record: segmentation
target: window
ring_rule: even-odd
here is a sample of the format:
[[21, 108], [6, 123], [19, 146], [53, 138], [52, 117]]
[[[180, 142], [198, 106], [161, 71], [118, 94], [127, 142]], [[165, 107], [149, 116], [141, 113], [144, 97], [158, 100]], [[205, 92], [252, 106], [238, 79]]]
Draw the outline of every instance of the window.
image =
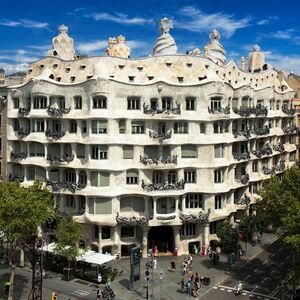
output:
[[174, 133], [177, 134], [187, 134], [188, 132], [188, 123], [186, 122], [175, 122], [174, 125]]
[[224, 144], [216, 144], [218, 145], [214, 145], [214, 157], [217, 158], [223, 158], [224, 156]]
[[144, 134], [145, 128], [145, 123], [141, 121], [132, 121], [131, 126], [131, 133], [134, 134]]
[[42, 119], [33, 119], [32, 122], [32, 131], [35, 132], [44, 132], [45, 127], [44, 120]]
[[196, 145], [182, 145], [181, 148], [181, 157], [184, 158], [196, 158], [197, 156], [197, 150]]
[[133, 226], [122, 226], [121, 229], [121, 238], [128, 238], [135, 237], [135, 227]]
[[42, 109], [47, 107], [47, 98], [43, 96], [35, 96], [37, 97], [33, 97], [33, 108], [36, 109]]
[[156, 110], [158, 106], [158, 99], [156, 98], [151, 98], [150, 101], [150, 106], [152, 110]]
[[102, 226], [101, 229], [101, 238], [104, 239], [110, 239], [111, 237], [111, 231], [110, 226]]
[[220, 97], [212, 97], [211, 100], [211, 109], [212, 111], [217, 110], [219, 110], [221, 107], [221, 102], [222, 98]]
[[75, 109], [82, 109], [82, 97], [80, 96], [75, 96], [74, 99], [74, 105]]
[[93, 146], [92, 147], [92, 152], [91, 159], [98, 159], [96, 160], [108, 159], [108, 147], [103, 145], [95, 145]]
[[221, 195], [215, 195], [215, 209], [222, 209], [223, 203], [223, 196]]
[[168, 184], [172, 184], [176, 183], [177, 177], [176, 173], [174, 171], [170, 171], [169, 173], [168, 171]]
[[237, 109], [238, 107], [238, 98], [233, 98], [232, 101], [232, 109]]
[[81, 159], [85, 158], [85, 145], [83, 144], [78, 144], [77, 147], [77, 158]]
[[83, 171], [83, 170], [79, 172], [79, 183], [83, 185], [85, 188], [87, 184], [87, 176], [86, 171]]
[[40, 143], [34, 142], [30, 144], [30, 156], [33, 157], [43, 157], [45, 156], [45, 152], [44, 145]]
[[137, 212], [141, 213], [145, 211], [145, 201], [142, 197], [130, 196], [128, 197], [122, 197], [120, 201], [120, 211], [123, 212]]
[[166, 110], [170, 110], [172, 107], [172, 98], [170, 97], [162, 97], [162, 108]]
[[109, 178], [110, 174], [107, 172], [97, 171], [95, 172], [91, 172], [91, 186], [100, 187], [105, 186], [109, 186]]
[[195, 234], [195, 228], [196, 228], [195, 224], [191, 223], [185, 223], [187, 224], [183, 224], [180, 229], [180, 235], [183, 236], [194, 236]]
[[276, 103], [276, 110], [280, 110], [280, 100], [277, 100]]
[[186, 103], [186, 110], [189, 111], [194, 111], [195, 109], [195, 98], [193, 97], [189, 97], [185, 99]]
[[206, 123], [200, 123], [200, 132], [201, 134], [205, 134], [206, 132]]
[[69, 183], [75, 183], [76, 181], [76, 174], [74, 170], [72, 169], [66, 169], [64, 173], [65, 181]]
[[[263, 107], [264, 105], [264, 100], [257, 100], [257, 107]], [[270, 108], [271, 110], [271, 106], [270, 104]], [[270, 103], [272, 101], [271, 99]]]
[[144, 156], [147, 158], [158, 158], [159, 156], [159, 148], [156, 146], [145, 146], [144, 149]]
[[126, 121], [122, 119], [120, 120], [119, 121], [119, 133], [121, 134], [125, 134], [126, 132]]
[[289, 109], [289, 101], [288, 100], [284, 100], [282, 106], [283, 109]]
[[258, 162], [256, 161], [252, 163], [252, 172], [255, 172], [253, 173], [258, 172]]
[[273, 120], [274, 121], [273, 119], [269, 119], [268, 122], [268, 126], [270, 129], [273, 128], [273, 122], [274, 124]]
[[99, 239], [99, 227], [100, 226], [96, 225], [94, 227], [94, 237], [95, 239]]
[[203, 208], [202, 204], [203, 198], [202, 194], [192, 193], [191, 194], [187, 194], [185, 200], [185, 204], [186, 208]]
[[123, 148], [123, 159], [133, 159], [134, 153], [134, 149], [132, 145], [124, 145]]
[[87, 133], [87, 122], [86, 121], [82, 121], [82, 133]]
[[111, 214], [112, 212], [112, 199], [100, 198], [90, 198], [88, 202], [89, 202], [89, 213], [92, 214]]
[[17, 119], [13, 119], [13, 127], [14, 131], [18, 131], [20, 128], [19, 120]]
[[249, 189], [251, 191], [249, 192], [253, 194], [258, 192], [260, 188], [261, 183], [258, 181], [257, 182], [253, 182], [249, 184]]
[[18, 109], [19, 108], [19, 104], [20, 104], [19, 98], [13, 98], [13, 107], [14, 109]]
[[164, 183], [164, 175], [162, 171], [154, 171], [152, 175], [152, 181], [154, 185], [159, 185]]
[[214, 221], [216, 222], [211, 222], [210, 225], [210, 234], [216, 234], [216, 230], [218, 222], [219, 221]]
[[70, 133], [77, 133], [77, 124], [76, 120], [70, 120]]
[[92, 133], [95, 134], [106, 134], [107, 132], [107, 121], [105, 120], [92, 120]]
[[73, 196], [71, 195], [66, 195], [65, 198], [66, 207], [71, 208], [75, 208], [75, 200]]
[[46, 172], [44, 168], [38, 167], [29, 167], [28, 170], [28, 179], [31, 180], [39, 180], [44, 181], [46, 177]]
[[126, 173], [126, 184], [138, 184], [138, 171], [136, 170], [128, 170]]
[[224, 131], [224, 126], [223, 121], [215, 121], [214, 123], [213, 121], [214, 133], [218, 134], [219, 133], [223, 133]]
[[185, 183], [196, 183], [196, 171], [194, 170], [184, 170], [184, 179]]
[[214, 182], [217, 183], [223, 183], [224, 181], [224, 177], [225, 169], [218, 169], [214, 171]]
[[107, 98], [104, 96], [96, 96], [94, 97], [93, 98], [93, 109], [106, 109], [107, 107]]
[[243, 97], [242, 100], [242, 106], [241, 104], [242, 108], [247, 108], [251, 107], [251, 102], [252, 102], [250, 97]]
[[130, 110], [140, 110], [140, 98], [138, 97], [128, 97], [127, 100], [127, 109]]
[[289, 156], [289, 160], [290, 162], [294, 162], [296, 159], [296, 152], [291, 152]]
[[267, 169], [269, 164], [267, 159], [263, 159], [265, 160], [262, 160], [262, 169]]

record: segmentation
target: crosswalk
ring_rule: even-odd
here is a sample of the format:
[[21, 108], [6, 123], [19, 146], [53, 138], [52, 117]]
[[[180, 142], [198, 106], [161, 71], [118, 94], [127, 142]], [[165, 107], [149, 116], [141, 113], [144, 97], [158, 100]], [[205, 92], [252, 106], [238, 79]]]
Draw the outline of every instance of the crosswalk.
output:
[[76, 296], [86, 296], [90, 294], [90, 292], [82, 290], [77, 290], [72, 293], [72, 294]]
[[[270, 295], [266, 295], [258, 293], [245, 290], [243, 290], [243, 292], [239, 295], [243, 296], [247, 296], [255, 299], [268, 300], [279, 300], [279, 298], [274, 297]], [[234, 287], [219, 285], [216, 286], [212, 288], [217, 289], [219, 289], [218, 290], [230, 293], [234, 293], [235, 292], [235, 288]]]

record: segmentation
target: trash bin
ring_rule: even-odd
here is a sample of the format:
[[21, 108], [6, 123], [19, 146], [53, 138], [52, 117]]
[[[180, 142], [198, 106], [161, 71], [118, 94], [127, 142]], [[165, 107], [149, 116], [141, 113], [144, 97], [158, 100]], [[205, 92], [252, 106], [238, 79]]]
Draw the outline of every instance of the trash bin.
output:
[[178, 256], [178, 248], [175, 248], [173, 254], [173, 256]]
[[201, 253], [200, 254], [201, 256], [205, 256], [206, 254], [206, 247], [203, 245], [201, 248]]

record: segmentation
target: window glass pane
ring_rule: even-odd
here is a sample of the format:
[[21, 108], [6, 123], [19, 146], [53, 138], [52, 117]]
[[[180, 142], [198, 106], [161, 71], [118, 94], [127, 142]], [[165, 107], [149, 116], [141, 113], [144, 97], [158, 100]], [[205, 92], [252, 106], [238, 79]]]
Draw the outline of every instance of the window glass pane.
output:
[[182, 145], [181, 150], [181, 154], [182, 158], [195, 158], [197, 157], [196, 146], [194, 145]]
[[83, 144], [78, 144], [77, 147], [77, 158], [85, 158], [85, 148]]
[[125, 145], [124, 147], [123, 145], [123, 158], [126, 159], [133, 159], [133, 155], [134, 151], [133, 150], [133, 146], [129, 145]]
[[95, 213], [98, 214], [111, 214], [112, 212], [112, 201], [111, 199], [95, 198]]
[[120, 206], [120, 210], [123, 211], [130, 211], [132, 210], [131, 199], [132, 198], [127, 197], [123, 197], [122, 199], [121, 197]]
[[145, 146], [144, 151], [144, 156], [148, 158], [158, 158], [158, 147], [154, 146]]

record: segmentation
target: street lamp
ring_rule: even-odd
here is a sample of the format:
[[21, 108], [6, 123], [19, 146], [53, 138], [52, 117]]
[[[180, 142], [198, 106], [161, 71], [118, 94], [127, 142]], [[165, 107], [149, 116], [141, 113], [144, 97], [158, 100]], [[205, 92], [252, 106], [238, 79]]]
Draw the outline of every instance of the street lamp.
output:
[[237, 238], [236, 247], [236, 260], [239, 260], [239, 230], [240, 220], [237, 220], [235, 221], [236, 225], [236, 234]]

